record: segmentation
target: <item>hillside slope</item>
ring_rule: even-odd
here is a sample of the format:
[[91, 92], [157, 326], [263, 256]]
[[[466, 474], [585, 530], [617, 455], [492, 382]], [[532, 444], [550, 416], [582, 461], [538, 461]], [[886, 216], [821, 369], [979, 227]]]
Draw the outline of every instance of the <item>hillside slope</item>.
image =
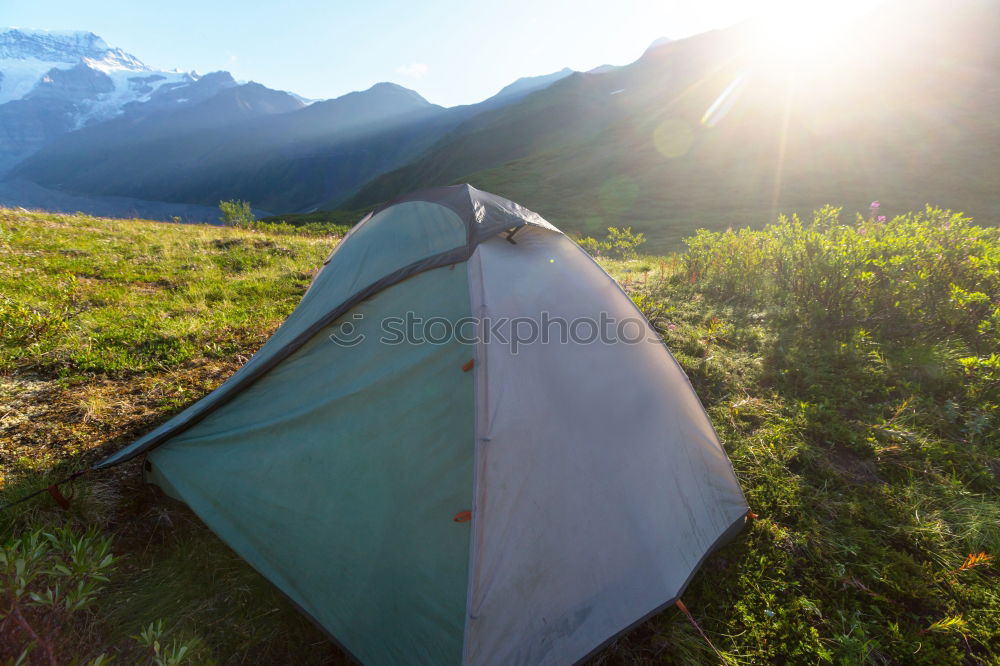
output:
[[135, 107], [123, 117], [63, 136], [13, 168], [11, 177], [82, 195], [112, 195], [210, 205], [224, 199], [242, 198], [261, 208], [279, 212], [307, 211], [323, 205], [336, 205], [374, 177], [414, 159], [457, 124], [484, 111], [509, 105], [569, 74], [566, 70], [549, 75], [519, 80], [481, 103], [444, 109], [428, 102], [415, 92], [391, 83], [379, 83], [366, 90], [304, 106], [294, 96], [252, 84], [222, 91], [206, 101], [180, 109]]
[[896, 212], [930, 203], [959, 207], [982, 219], [995, 219], [1000, 209], [1000, 127], [992, 110], [1000, 103], [1000, 56], [994, 36], [1000, 25], [1000, 5], [982, 0], [965, 0], [947, 5], [923, 1], [886, 3], [879, 11], [844, 27], [840, 38], [814, 57], [781, 50], [781, 36], [763, 44], [759, 26], [750, 24], [655, 46], [633, 65], [598, 74], [575, 74], [513, 106], [474, 118], [443, 138], [414, 163], [376, 179], [345, 204], [349, 209], [372, 204], [421, 186], [463, 182], [503, 194], [534, 209], [545, 210], [566, 229], [591, 233], [607, 226], [633, 226], [647, 232], [661, 247], [673, 247], [697, 226], [722, 228], [768, 218], [775, 211], [807, 212], [814, 201], [829, 201], [860, 211], [876, 198]]

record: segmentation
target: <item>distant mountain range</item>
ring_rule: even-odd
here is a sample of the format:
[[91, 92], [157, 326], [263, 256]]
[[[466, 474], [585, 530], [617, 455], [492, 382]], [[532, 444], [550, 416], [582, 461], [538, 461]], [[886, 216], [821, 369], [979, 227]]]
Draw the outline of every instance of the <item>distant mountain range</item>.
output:
[[102, 202], [155, 200], [167, 216], [172, 204], [215, 206], [220, 199], [244, 198], [260, 209], [283, 214], [336, 208], [361, 210], [417, 187], [466, 181], [533, 207], [567, 230], [599, 234], [607, 226], [630, 226], [648, 233], [659, 250], [673, 248], [694, 228], [764, 223], [780, 211], [804, 212], [828, 202], [859, 211], [878, 198], [889, 212], [922, 207], [925, 202], [962, 209], [991, 224], [1000, 216], [1000, 127], [995, 111], [1000, 100], [1000, 6], [993, 0], [894, 0], [843, 28], [843, 37], [818, 59], [781, 52], [781, 38], [764, 53], [754, 23], [674, 41], [657, 39], [634, 64], [520, 79], [481, 103], [442, 109], [403, 87], [389, 83], [308, 105], [298, 96], [252, 83], [240, 84], [224, 71], [206, 75], [151, 72], [134, 57], [109, 47], [91, 33], [0, 33], [0, 112], [0, 169], [6, 164], [7, 180], [0, 189], [0, 203], [18, 203], [18, 192], [29, 192], [36, 207], [49, 191], [53, 208], [70, 197], [76, 206], [94, 196]]
[[567, 69], [545, 76], [521, 78], [482, 103], [445, 109], [429, 103], [414, 91], [389, 83], [379, 83], [366, 90], [307, 105], [300, 96], [251, 83], [239, 84], [227, 73], [153, 72], [136, 57], [109, 46], [93, 33], [10, 30], [0, 33], [0, 175], [6, 175], [6, 185], [0, 189], [0, 203], [38, 205], [45, 187], [51, 191], [51, 206], [60, 208], [66, 200], [78, 205], [88, 197], [101, 197], [100, 210], [117, 198], [208, 205], [230, 198], [248, 199], [258, 207], [278, 211], [308, 210], [343, 200], [370, 179], [410, 161], [469, 116], [508, 105], [573, 73]]
[[923, 208], [925, 202], [965, 211], [987, 225], [1000, 221], [1000, 66], [1000, 4], [990, 0], [957, 0], [951, 3], [913, 0], [884, 4], [878, 11], [845, 26], [839, 39], [813, 60], [792, 53], [781, 59], [781, 40], [761, 50], [758, 25], [748, 24], [651, 46], [636, 63], [607, 72], [574, 74], [515, 105], [476, 116], [441, 139], [417, 159], [368, 183], [343, 205], [349, 208], [363, 208], [406, 191], [434, 184], [469, 182], [521, 202], [566, 229], [598, 235], [608, 226], [632, 226], [647, 233], [659, 249], [674, 249], [695, 229], [766, 223], [782, 211], [806, 213], [826, 203], [846, 207], [849, 217], [878, 198], [888, 214]]
[[141, 114], [142, 107], [123, 113], [120, 117], [72, 132], [50, 142], [13, 169], [10, 176], [77, 193], [126, 196], [166, 201], [208, 203], [231, 198], [248, 199], [261, 208], [276, 211], [309, 210], [330, 202], [336, 203], [373, 178], [414, 158], [467, 117], [514, 102], [553, 79], [521, 81], [481, 104], [446, 109], [430, 103], [413, 91], [391, 83], [380, 83], [367, 90], [304, 106], [290, 94], [273, 91], [254, 83], [228, 88], [199, 103]]

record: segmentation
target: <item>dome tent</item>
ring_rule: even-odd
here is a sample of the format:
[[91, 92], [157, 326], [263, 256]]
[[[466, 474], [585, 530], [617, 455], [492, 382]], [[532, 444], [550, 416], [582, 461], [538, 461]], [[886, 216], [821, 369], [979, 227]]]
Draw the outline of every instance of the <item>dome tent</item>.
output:
[[[189, 506], [207, 525], [359, 661], [368, 664], [563, 664], [580, 660], [635, 623], [676, 600], [706, 555], [740, 531], [749, 508], [708, 417], [683, 372], [624, 292], [584, 251], [538, 215], [505, 199], [462, 185], [420, 191], [392, 201], [358, 223], [334, 250], [298, 306], [258, 353], [215, 391], [95, 467], [108, 467], [145, 453], [147, 479]], [[578, 338], [506, 340], [489, 332], [496, 321], [640, 321], [643, 335], [596, 340], [581, 330]], [[402, 321], [427, 321], [426, 336], [398, 335]]]

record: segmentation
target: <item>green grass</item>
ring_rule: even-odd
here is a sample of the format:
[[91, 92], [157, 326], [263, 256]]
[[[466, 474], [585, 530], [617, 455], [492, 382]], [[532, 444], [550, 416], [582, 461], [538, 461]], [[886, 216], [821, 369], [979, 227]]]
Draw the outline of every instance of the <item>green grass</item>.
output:
[[[722, 438], [757, 520], [736, 540], [708, 559], [683, 598], [710, 638], [732, 663], [990, 664], [1000, 661], [1000, 588], [996, 560], [962, 569], [970, 553], [1000, 553], [999, 327], [1000, 235], [938, 210], [881, 224], [843, 224], [827, 209], [812, 224], [790, 221], [761, 230], [699, 235], [685, 255], [602, 261], [656, 325], [690, 377]], [[329, 237], [273, 234], [232, 229], [0, 211], [0, 464], [6, 501], [116, 449], [213, 389], [253, 353], [294, 306], [333, 242]], [[142, 484], [135, 464], [75, 483], [73, 506], [67, 514], [45, 496], [0, 515], [0, 539], [30, 527], [70, 523], [80, 530], [92, 524], [113, 539], [120, 566], [93, 608], [62, 632], [66, 655], [108, 653], [125, 663], [138, 660], [132, 635], [161, 618], [169, 636], [193, 642], [193, 663], [344, 663], [343, 655], [187, 510]], [[715, 656], [680, 613], [670, 608], [629, 633], [595, 658], [595, 664], [714, 663]]]
[[316, 211], [309, 213], [289, 213], [262, 218], [257, 222], [268, 224], [286, 224], [307, 229], [316, 227], [321, 228], [326, 226], [339, 227], [346, 230], [353, 226], [369, 212], [370, 208], [357, 210], [344, 210]]

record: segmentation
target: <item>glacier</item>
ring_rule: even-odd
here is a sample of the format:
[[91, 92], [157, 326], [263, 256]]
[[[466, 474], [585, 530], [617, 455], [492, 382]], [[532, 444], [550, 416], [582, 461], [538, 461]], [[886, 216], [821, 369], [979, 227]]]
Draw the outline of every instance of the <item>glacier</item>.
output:
[[[199, 78], [197, 73], [174, 70], [153, 70], [136, 57], [119, 48], [111, 48], [99, 35], [86, 31], [58, 31], [3, 28], [0, 32], [0, 105], [30, 98], [34, 95], [57, 96], [73, 105], [71, 126], [75, 128], [120, 114], [128, 103], [146, 101], [162, 86], [173, 87], [193, 82]], [[86, 88], [59, 84], [68, 77], [57, 77], [57, 73], [80, 68], [86, 69], [91, 77], [105, 81], [103, 86]]]

